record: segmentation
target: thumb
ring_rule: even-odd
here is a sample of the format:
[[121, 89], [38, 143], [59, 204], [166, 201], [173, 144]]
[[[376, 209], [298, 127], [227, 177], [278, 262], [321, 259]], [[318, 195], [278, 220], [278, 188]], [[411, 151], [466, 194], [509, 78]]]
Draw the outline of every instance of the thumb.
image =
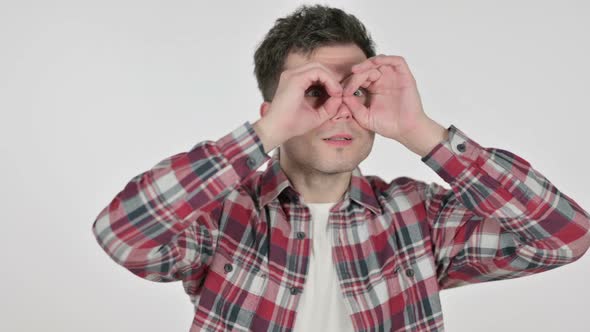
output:
[[348, 106], [357, 122], [363, 127], [369, 129], [369, 112], [367, 108], [362, 104], [354, 97], [344, 97], [343, 102]]
[[338, 109], [342, 103], [342, 98], [340, 97], [331, 97], [319, 108], [319, 112], [320, 118], [322, 122], [332, 118], [332, 117], [336, 115]]

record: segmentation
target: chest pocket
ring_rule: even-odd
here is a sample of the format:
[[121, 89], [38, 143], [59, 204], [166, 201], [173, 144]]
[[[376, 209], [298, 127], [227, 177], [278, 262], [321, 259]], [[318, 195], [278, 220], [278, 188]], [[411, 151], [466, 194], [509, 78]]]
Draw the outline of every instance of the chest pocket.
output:
[[386, 281], [391, 297], [396, 299], [396, 301], [403, 301], [404, 305], [397, 308], [403, 308], [404, 316], [411, 322], [417, 323], [416, 326], [420, 326], [430, 318], [440, 315], [441, 307], [438, 294], [439, 290], [435, 266], [432, 255], [427, 253], [417, 257], [396, 257], [393, 273], [386, 276]]
[[429, 286], [430, 281], [437, 282], [435, 267], [432, 256], [428, 254], [424, 254], [418, 257], [413, 257], [406, 260], [398, 260], [397, 264], [398, 264], [394, 271], [400, 283], [400, 287], [403, 292], [413, 288], [419, 293], [426, 294], [425, 290], [436, 291], [436, 289], [423, 289], [423, 287]]
[[262, 296], [265, 290], [268, 278], [265, 266], [248, 265], [233, 258], [222, 250], [218, 250], [210, 266], [205, 282], [199, 305], [198, 310], [202, 310], [217, 318], [220, 318], [227, 323], [231, 322], [247, 328], [251, 322], [253, 314], [256, 310]]

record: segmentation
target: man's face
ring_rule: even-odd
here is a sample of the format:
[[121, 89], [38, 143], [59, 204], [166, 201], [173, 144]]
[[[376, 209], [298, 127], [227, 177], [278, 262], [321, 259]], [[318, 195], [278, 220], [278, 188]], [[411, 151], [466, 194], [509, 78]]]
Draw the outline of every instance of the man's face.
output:
[[[365, 129], [358, 124], [347, 105], [342, 103], [336, 115], [319, 126], [302, 135], [293, 137], [282, 144], [280, 148], [280, 154], [281, 164], [290, 168], [296, 168], [303, 171], [333, 174], [352, 171], [362, 161], [369, 155], [373, 145], [375, 133]], [[300, 54], [290, 53], [285, 61], [285, 69], [290, 69], [314, 61], [321, 63], [330, 70], [336, 79], [344, 86], [351, 74], [350, 68], [354, 65], [363, 61], [366, 57], [360, 48], [353, 44], [343, 46], [328, 46], [319, 48], [309, 59]], [[324, 87], [316, 87], [312, 86], [305, 93], [305, 101], [314, 108], [319, 108], [329, 97]], [[347, 145], [340, 146], [331, 144], [323, 139], [341, 133], [352, 135], [352, 141]], [[367, 107], [366, 90], [362, 87], [353, 94]]]

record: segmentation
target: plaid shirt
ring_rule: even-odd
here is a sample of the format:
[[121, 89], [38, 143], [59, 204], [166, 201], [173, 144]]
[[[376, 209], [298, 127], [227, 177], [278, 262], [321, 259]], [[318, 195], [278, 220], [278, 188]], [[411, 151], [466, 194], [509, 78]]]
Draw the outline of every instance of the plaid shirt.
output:
[[[445, 331], [439, 295], [440, 290], [476, 283], [521, 277], [553, 269], [578, 260], [590, 246], [590, 215], [519, 156], [505, 150], [483, 147], [453, 125], [448, 128], [449, 136], [420, 159], [450, 185], [451, 189], [401, 176], [388, 182], [376, 176], [363, 176], [358, 167], [353, 171], [348, 190], [340, 201], [331, 208], [328, 224], [334, 264], [347, 309], [356, 331]], [[310, 253], [310, 212], [279, 166], [278, 157], [267, 155], [250, 122], [245, 122], [218, 140], [199, 142], [191, 150], [164, 159], [151, 169], [134, 177], [97, 216], [92, 231], [102, 249], [117, 263], [139, 277], [158, 282], [180, 281], [195, 307], [191, 331], [291, 331], [301, 293], [305, 291], [306, 272]], [[256, 171], [264, 162], [269, 162], [265, 171]]]

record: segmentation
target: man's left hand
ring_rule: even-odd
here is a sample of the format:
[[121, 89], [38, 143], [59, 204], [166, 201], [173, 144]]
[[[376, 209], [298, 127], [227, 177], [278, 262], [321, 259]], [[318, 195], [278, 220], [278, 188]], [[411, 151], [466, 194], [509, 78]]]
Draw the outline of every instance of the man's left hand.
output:
[[[400, 56], [390, 56], [379, 54], [353, 66], [351, 75], [344, 84], [343, 101], [350, 109], [358, 123], [362, 126], [383, 136], [402, 142], [424, 123], [430, 120], [424, 112], [415, 80], [405, 60]], [[368, 105], [364, 105], [352, 94], [360, 87], [365, 88], [368, 93]]]

